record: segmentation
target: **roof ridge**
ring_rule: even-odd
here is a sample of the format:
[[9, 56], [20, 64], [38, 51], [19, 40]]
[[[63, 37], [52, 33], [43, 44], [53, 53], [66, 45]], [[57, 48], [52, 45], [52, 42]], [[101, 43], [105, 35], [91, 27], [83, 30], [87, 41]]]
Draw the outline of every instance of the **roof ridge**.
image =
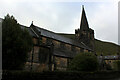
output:
[[39, 27], [35, 25], [34, 24], [35, 27], [43, 29], [49, 32], [56, 33], [52, 31], [44, 28]]
[[72, 39], [65, 37], [59, 34], [49, 30], [39, 27], [34, 25], [36, 27], [44, 30], [55, 34], [68, 39], [72, 40]]

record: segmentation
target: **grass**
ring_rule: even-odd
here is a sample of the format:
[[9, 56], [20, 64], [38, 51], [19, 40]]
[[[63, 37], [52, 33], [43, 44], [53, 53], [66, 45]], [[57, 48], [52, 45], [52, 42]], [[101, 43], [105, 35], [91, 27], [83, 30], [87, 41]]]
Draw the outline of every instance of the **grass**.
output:
[[120, 72], [118, 71], [114, 71], [108, 72], [106, 71], [102, 72], [104, 71], [100, 72], [102, 71], [94, 72], [75, 72], [67, 71], [61, 72], [59, 71], [55, 72], [57, 71], [53, 72], [48, 71], [44, 72], [34, 72], [18, 71], [6, 71], [4, 72], [3, 70], [2, 79], [3, 80], [17, 80], [15, 79], [22, 80], [51, 80], [49, 79], [54, 80], [107, 80], [116, 78], [120, 78], [119, 77]]
[[104, 56], [105, 55], [117, 55], [118, 53], [119, 50], [120, 52], [120, 46], [119, 46], [115, 44], [114, 43], [101, 41], [96, 39], [95, 42], [96, 51], [99, 56], [102, 52]]

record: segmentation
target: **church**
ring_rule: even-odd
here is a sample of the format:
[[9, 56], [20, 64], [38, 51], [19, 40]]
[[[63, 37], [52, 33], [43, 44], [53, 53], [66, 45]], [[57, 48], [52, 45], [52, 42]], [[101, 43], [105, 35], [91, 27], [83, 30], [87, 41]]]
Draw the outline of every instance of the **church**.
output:
[[82, 8], [82, 12], [80, 24], [80, 28], [75, 30], [75, 35], [74, 33], [75, 39], [71, 39], [63, 36], [54, 32], [41, 28], [33, 24], [33, 23], [28, 27], [21, 25], [21, 28], [24, 29], [26, 28], [32, 37], [33, 41], [34, 44], [32, 49], [30, 53], [28, 53], [29, 56], [27, 61], [26, 64], [25, 69], [27, 70], [40, 71], [44, 71], [51, 70], [49, 71], [60, 70], [66, 70], [71, 60], [74, 56], [83, 52], [94, 52], [94, 30], [92, 30], [89, 26], [86, 15], [84, 8], [84, 5]]

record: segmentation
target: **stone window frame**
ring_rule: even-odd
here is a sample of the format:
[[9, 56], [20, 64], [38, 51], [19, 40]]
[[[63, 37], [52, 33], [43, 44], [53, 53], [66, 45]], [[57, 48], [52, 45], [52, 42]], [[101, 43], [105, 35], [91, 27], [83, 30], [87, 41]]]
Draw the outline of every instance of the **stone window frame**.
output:
[[66, 43], [60, 42], [60, 48], [65, 49], [66, 49], [65, 44]]
[[52, 39], [48, 38], [46, 38], [46, 44], [50, 45], [53, 41]]
[[60, 48], [60, 43], [62, 43], [56, 40], [53, 40], [53, 45], [54, 43], [55, 48]]
[[76, 46], [71, 45], [71, 51], [76, 52]]
[[47, 38], [46, 37], [42, 37], [42, 43], [46, 44]]
[[71, 45], [69, 44], [65, 44], [66, 49], [69, 51], [71, 51]]

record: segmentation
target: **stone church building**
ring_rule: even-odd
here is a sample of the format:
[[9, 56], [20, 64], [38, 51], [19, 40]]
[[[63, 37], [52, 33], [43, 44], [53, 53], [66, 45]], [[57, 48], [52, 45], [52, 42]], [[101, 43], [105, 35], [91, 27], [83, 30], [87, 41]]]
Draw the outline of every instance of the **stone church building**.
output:
[[82, 11], [81, 20], [80, 24], [80, 28], [75, 30], [75, 39], [73, 39], [67, 38], [63, 36], [53, 32], [39, 27], [34, 25], [33, 23], [28, 27], [21, 25], [21, 28], [24, 29], [26, 28], [29, 32], [32, 37], [33, 37], [33, 41], [34, 43], [32, 51], [29, 53], [27, 54], [29, 55], [28, 60], [26, 63], [26, 65], [25, 69], [29, 70], [40, 71], [51, 70], [49, 71], [60, 70], [66, 70], [68, 66], [70, 61], [76, 54], [80, 54], [82, 52], [93, 52], [94, 50], [94, 30], [92, 30], [89, 26], [86, 16], [85, 11], [83, 6]]

